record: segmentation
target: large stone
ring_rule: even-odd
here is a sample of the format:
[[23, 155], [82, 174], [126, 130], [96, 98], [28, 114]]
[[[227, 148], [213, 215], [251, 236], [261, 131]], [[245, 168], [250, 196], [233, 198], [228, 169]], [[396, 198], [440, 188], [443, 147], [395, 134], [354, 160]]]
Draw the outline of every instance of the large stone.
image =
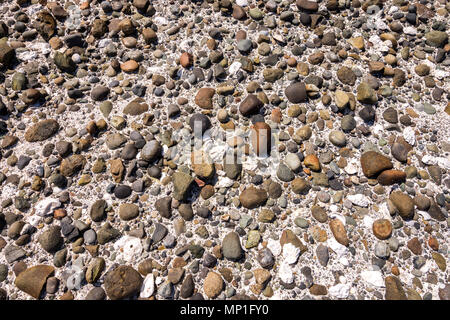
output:
[[75, 154], [71, 156], [62, 160], [60, 167], [60, 170], [61, 174], [67, 177], [73, 176], [74, 174], [83, 169], [83, 168], [87, 161], [86, 160], [83, 155]]
[[135, 204], [128, 203], [124, 203], [120, 205], [119, 210], [119, 216], [121, 220], [129, 221], [135, 218], [139, 215], [139, 207]]
[[341, 220], [340, 220], [336, 218], [330, 221], [329, 225], [334, 237], [335, 237], [336, 241], [345, 246], [349, 246], [349, 241], [345, 227]]
[[378, 239], [383, 240], [389, 239], [392, 233], [392, 225], [390, 221], [386, 219], [377, 219], [379, 220], [375, 220], [372, 226], [372, 230], [374, 234]]
[[442, 212], [442, 211], [437, 203], [433, 200], [432, 202], [431, 200], [431, 204], [428, 210], [428, 214], [434, 219], [440, 221], [445, 221], [446, 219], [445, 215]]
[[208, 154], [202, 151], [203, 150], [199, 150], [191, 153], [191, 165], [194, 172], [197, 176], [203, 179], [207, 179], [211, 178], [214, 174], [215, 172], [215, 168], [213, 163]]
[[406, 174], [404, 171], [396, 170], [386, 170], [379, 174], [377, 178], [378, 182], [382, 185], [387, 185], [398, 184], [402, 183], [406, 181]]
[[356, 76], [352, 69], [348, 68], [350, 67], [342, 66], [337, 72], [337, 76], [340, 81], [344, 84], [352, 86], [355, 84], [356, 80]]
[[63, 243], [63, 239], [61, 235], [61, 228], [57, 226], [51, 226], [40, 235], [38, 241], [44, 250], [51, 253], [57, 251], [62, 244]]
[[305, 83], [301, 82], [297, 82], [288, 86], [285, 90], [285, 94], [290, 103], [298, 103], [303, 102], [307, 100], [307, 95]]
[[235, 261], [240, 259], [243, 253], [243, 252], [240, 241], [239, 235], [235, 232], [231, 232], [226, 235], [222, 241], [222, 252], [225, 258], [229, 260]]
[[257, 114], [259, 111], [263, 106], [263, 102], [256, 97], [258, 96], [251, 94], [249, 94], [241, 103], [239, 107], [240, 112], [244, 117], [248, 117], [252, 115]]
[[188, 174], [185, 173], [180, 171], [176, 171], [172, 176], [172, 179], [174, 187], [173, 197], [178, 200], [184, 200], [186, 196], [188, 191], [191, 184], [194, 180], [194, 178]]
[[250, 209], [252, 209], [258, 207], [262, 205], [267, 201], [268, 197], [267, 192], [263, 189], [259, 189], [253, 186], [251, 186], [247, 188], [240, 194], [239, 199], [243, 207]]
[[95, 101], [101, 101], [106, 99], [109, 94], [110, 90], [109, 88], [101, 85], [100, 85], [91, 90], [91, 98]]
[[369, 178], [376, 177], [380, 173], [385, 170], [392, 169], [393, 165], [390, 159], [377, 152], [373, 151], [367, 151], [362, 155], [360, 160], [362, 169], [365, 176]]
[[129, 115], [136, 116], [148, 111], [148, 105], [143, 98], [137, 98], [127, 104], [127, 106], [123, 109], [123, 113]]
[[297, 0], [296, 3], [296, 5], [300, 11], [301, 10], [310, 12], [314, 12], [318, 11], [318, 4], [316, 1], [304, 0]]
[[407, 194], [403, 193], [400, 191], [395, 191], [390, 194], [389, 200], [390, 199], [397, 210], [400, 216], [405, 220], [411, 219], [414, 215], [414, 202], [412, 198]]
[[210, 120], [206, 115], [199, 113], [197, 113], [192, 116], [189, 121], [189, 126], [190, 124], [191, 129], [194, 133], [195, 136], [198, 137], [204, 134], [206, 130], [207, 130], [211, 128], [211, 124]]
[[106, 214], [107, 202], [103, 199], [99, 199], [94, 202], [91, 207], [90, 212], [90, 216], [92, 220], [92, 221], [97, 222], [102, 221], [105, 217], [106, 219]]
[[358, 85], [357, 90], [357, 100], [361, 102], [362, 103], [371, 104], [375, 104], [378, 100], [377, 94], [375, 90], [367, 83], [366, 82], [362, 82]]
[[26, 131], [24, 136], [26, 141], [31, 142], [35, 142], [42, 141], [46, 140], [52, 136], [57, 133], [60, 127], [57, 121], [53, 119], [48, 119], [37, 122], [33, 125]]
[[48, 277], [53, 273], [55, 269], [51, 266], [47, 265], [36, 265], [25, 270], [19, 273], [16, 278], [14, 284], [22, 291], [28, 294], [34, 298], [39, 299], [40, 294], [46, 282]]
[[291, 183], [291, 187], [293, 192], [297, 194], [307, 194], [311, 188], [311, 186], [309, 182], [306, 179], [298, 177], [299, 178], [295, 178]]
[[213, 299], [215, 298], [222, 292], [223, 288], [223, 282], [222, 278], [218, 273], [211, 271], [210, 271], [204, 281], [203, 289], [207, 297]]
[[152, 140], [148, 142], [147, 142], [142, 149], [140, 155], [143, 160], [148, 161], [152, 161], [158, 158], [161, 154], [162, 147], [161, 147], [160, 143], [156, 140]]
[[281, 78], [282, 78], [283, 74], [284, 74], [283, 70], [282, 70], [278, 68], [265, 68], [263, 72], [263, 76], [265, 80], [265, 81], [273, 83], [274, 82], [275, 82]]
[[195, 103], [200, 107], [203, 109], [211, 109], [213, 108], [213, 104], [212, 99], [215, 93], [215, 89], [211, 88], [201, 88], [197, 93], [196, 97], [195, 98]]
[[1, 63], [6, 66], [10, 66], [13, 61], [15, 57], [15, 50], [5, 43], [3, 42], [1, 43], [0, 44], [0, 63]]
[[398, 278], [394, 276], [387, 276], [385, 279], [385, 284], [386, 288], [385, 299], [388, 300], [407, 300], [407, 297], [403, 288], [402, 284]]
[[104, 282], [104, 286], [107, 296], [112, 300], [118, 300], [132, 297], [140, 291], [143, 279], [139, 272], [134, 269], [130, 266], [121, 265], [112, 271], [108, 272], [105, 277]]
[[437, 31], [433, 30], [425, 34], [426, 42], [429, 45], [435, 47], [444, 47], [444, 46], [448, 41], [448, 34], [444, 31]]
[[162, 217], [166, 218], [170, 218], [172, 214], [172, 208], [171, 206], [172, 198], [169, 196], [158, 199], [158, 200], [155, 201], [155, 207], [156, 209]]
[[74, 71], [76, 68], [76, 64], [75, 64], [70, 56], [66, 54], [56, 51], [53, 59], [55, 64], [61, 71], [70, 73]]

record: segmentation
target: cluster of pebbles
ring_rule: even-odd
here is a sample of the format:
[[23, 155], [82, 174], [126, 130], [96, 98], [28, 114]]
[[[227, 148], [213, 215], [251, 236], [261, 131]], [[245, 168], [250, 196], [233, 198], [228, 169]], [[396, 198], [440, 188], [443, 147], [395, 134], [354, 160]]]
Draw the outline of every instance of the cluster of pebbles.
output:
[[450, 2], [443, 0], [154, 0], [67, 0], [51, 2], [44, 0], [4, 0], [0, 6], [0, 300], [34, 299], [89, 300], [118, 299], [367, 299], [449, 300], [450, 120], [450, 65], [449, 22]]

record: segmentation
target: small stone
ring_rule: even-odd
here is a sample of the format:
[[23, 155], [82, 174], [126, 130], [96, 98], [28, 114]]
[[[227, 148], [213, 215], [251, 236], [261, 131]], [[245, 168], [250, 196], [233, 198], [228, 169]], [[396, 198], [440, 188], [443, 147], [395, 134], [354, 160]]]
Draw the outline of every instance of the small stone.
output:
[[218, 273], [211, 271], [210, 271], [204, 281], [203, 289], [208, 298], [213, 299], [215, 298], [222, 292], [223, 288], [223, 282], [222, 278]]
[[338, 219], [334, 219], [330, 221], [329, 225], [332, 232], [336, 240], [336, 241], [345, 246], [349, 246], [349, 241], [345, 227], [342, 222]]
[[392, 225], [390, 221], [386, 219], [379, 219], [375, 221], [374, 222], [372, 226], [372, 230], [374, 234], [377, 238], [381, 240], [385, 240], [389, 238], [391, 236], [392, 232]]

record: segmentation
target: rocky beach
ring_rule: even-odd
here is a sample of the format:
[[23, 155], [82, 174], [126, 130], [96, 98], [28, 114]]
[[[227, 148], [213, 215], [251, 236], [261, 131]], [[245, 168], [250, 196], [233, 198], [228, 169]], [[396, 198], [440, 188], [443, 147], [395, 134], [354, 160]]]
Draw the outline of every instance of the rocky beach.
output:
[[450, 2], [443, 0], [129, 0], [98, 1], [94, 0], [0, 0], [0, 300], [450, 300], [449, 246], [450, 208]]

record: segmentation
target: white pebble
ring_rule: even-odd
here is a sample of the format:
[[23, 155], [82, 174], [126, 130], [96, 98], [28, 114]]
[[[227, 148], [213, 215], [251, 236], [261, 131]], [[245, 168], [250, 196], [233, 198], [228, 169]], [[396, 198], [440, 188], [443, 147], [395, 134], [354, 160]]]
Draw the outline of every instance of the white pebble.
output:
[[43, 217], [52, 214], [54, 209], [55, 209], [61, 206], [61, 202], [59, 200], [52, 198], [46, 198], [38, 202], [35, 206], [35, 211], [37, 215]]
[[121, 252], [122, 251], [121, 255], [123, 259], [129, 262], [133, 261], [134, 260], [142, 253], [143, 249], [140, 238], [128, 236], [124, 236], [118, 240], [114, 245], [114, 247], [117, 251]]
[[347, 252], [348, 251], [347, 247], [337, 242], [334, 238], [331, 238], [327, 240], [327, 244], [329, 248], [330, 248], [336, 253], [338, 257], [340, 257], [344, 256]]
[[242, 7], [248, 6], [248, 1], [246, 0], [236, 0], [236, 4]]
[[145, 278], [142, 285], [140, 293], [140, 297], [143, 298], [148, 298], [153, 295], [155, 286], [155, 282], [154, 277], [152, 273], [149, 273]]
[[282, 281], [287, 284], [289, 284], [293, 282], [294, 280], [294, 276], [291, 268], [288, 263], [283, 262], [280, 267], [279, 272], [279, 276]]
[[414, 146], [415, 142], [415, 136], [414, 129], [411, 127], [406, 127], [403, 132], [403, 136], [406, 142], [413, 146]]
[[408, 26], [404, 28], [403, 32], [408, 35], [414, 36], [418, 33], [417, 32], [416, 28]]
[[283, 246], [283, 256], [284, 262], [289, 263], [287, 264], [292, 264], [296, 263], [301, 252], [299, 248], [290, 243], [288, 243]]
[[361, 271], [361, 276], [364, 281], [374, 286], [379, 287], [383, 287], [385, 286], [384, 282], [383, 277], [380, 271], [363, 271], [362, 273]]
[[273, 239], [269, 239], [267, 244], [267, 248], [272, 252], [274, 256], [276, 256], [280, 255], [281, 251], [281, 246], [279, 242]]
[[242, 65], [241, 63], [236, 61], [237, 62], [234, 62], [230, 65], [229, 70], [230, 75], [233, 75], [237, 73], [240, 69]]
[[350, 289], [350, 285], [340, 284], [338, 284], [329, 288], [329, 294], [334, 297], [336, 298], [343, 299], [348, 297]]
[[349, 200], [354, 204], [361, 207], [368, 207], [370, 202], [369, 203], [369, 199], [365, 196], [361, 194], [357, 194], [353, 195], [350, 195], [346, 198]]

